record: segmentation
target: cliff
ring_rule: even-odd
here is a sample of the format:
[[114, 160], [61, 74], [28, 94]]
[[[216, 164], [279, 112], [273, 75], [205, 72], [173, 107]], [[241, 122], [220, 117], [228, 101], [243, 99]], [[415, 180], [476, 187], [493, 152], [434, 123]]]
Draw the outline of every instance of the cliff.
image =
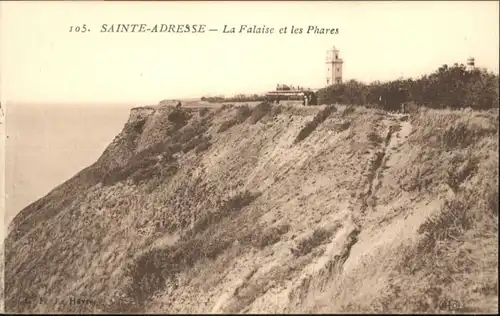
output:
[[11, 224], [5, 244], [5, 312], [115, 312], [162, 313], [417, 312], [497, 312], [498, 296], [498, 111], [488, 112], [421, 110], [410, 115], [396, 115], [362, 107], [294, 107], [270, 106], [264, 103], [254, 107], [225, 107], [209, 110], [179, 109], [169, 106], [134, 108], [122, 131], [93, 165], [87, 168], [20, 212]]

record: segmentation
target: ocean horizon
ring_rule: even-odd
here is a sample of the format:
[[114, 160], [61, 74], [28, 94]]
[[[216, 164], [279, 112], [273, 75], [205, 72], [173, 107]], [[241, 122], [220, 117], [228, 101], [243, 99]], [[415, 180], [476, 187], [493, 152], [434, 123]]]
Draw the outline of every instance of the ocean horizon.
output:
[[95, 162], [114, 138], [121, 130], [126, 122], [131, 108], [140, 105], [122, 104], [58, 104], [54, 105], [25, 103], [9, 104], [5, 111], [5, 194], [5, 228], [9, 225], [10, 221], [25, 207], [46, 195], [54, 188], [69, 179], [83, 169]]

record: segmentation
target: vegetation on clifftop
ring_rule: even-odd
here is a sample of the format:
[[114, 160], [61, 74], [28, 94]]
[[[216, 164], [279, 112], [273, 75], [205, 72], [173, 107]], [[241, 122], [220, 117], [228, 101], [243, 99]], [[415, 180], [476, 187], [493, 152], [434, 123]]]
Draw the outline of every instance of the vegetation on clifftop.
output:
[[484, 69], [475, 69], [467, 72], [465, 65], [454, 64], [453, 66], [444, 65], [433, 73], [417, 79], [404, 79], [385, 82], [375, 82], [368, 85], [355, 80], [351, 80], [343, 84], [330, 86], [318, 91], [319, 104], [345, 104], [360, 105], [377, 104], [381, 95], [396, 96], [399, 88], [405, 89], [408, 93], [408, 102], [412, 102], [419, 106], [441, 109], [446, 108], [457, 109], [470, 107], [475, 110], [481, 110], [499, 107], [499, 76]]

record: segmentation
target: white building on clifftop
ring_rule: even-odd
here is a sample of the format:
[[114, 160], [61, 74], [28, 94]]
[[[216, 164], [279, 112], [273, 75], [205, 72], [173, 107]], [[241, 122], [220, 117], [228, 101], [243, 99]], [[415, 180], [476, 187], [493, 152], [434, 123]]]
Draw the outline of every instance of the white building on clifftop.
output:
[[326, 60], [326, 85], [328, 86], [336, 84], [342, 84], [342, 72], [343, 60], [339, 56], [339, 51], [333, 45], [333, 48], [327, 51]]

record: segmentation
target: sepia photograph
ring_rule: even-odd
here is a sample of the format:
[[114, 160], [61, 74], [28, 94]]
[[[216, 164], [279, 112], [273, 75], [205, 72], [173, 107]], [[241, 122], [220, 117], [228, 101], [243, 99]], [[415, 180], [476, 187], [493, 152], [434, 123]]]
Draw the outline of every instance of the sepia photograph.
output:
[[499, 58], [499, 1], [0, 1], [0, 209], [1, 213], [0, 312], [8, 314], [464, 314], [498, 314]]

